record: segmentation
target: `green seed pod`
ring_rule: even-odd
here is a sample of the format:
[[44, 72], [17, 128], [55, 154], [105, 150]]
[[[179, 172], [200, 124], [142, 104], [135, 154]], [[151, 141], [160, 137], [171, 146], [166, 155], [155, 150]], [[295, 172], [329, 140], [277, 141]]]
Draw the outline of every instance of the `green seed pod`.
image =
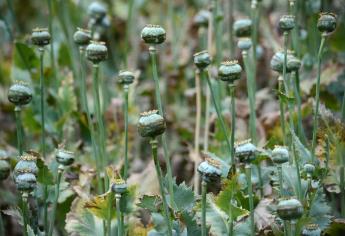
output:
[[249, 139], [235, 144], [235, 157], [237, 157], [240, 163], [249, 163], [255, 160], [257, 148], [252, 144], [250, 139]]
[[84, 29], [80, 28], [77, 28], [77, 31], [74, 33], [73, 38], [75, 43], [79, 46], [87, 46], [89, 43], [91, 39], [91, 35], [89, 30]]
[[88, 8], [88, 13], [90, 17], [91, 18], [95, 20], [95, 21], [99, 21], [103, 19], [106, 15], [107, 11], [105, 6], [101, 3], [97, 1], [95, 1], [90, 4]]
[[[283, 73], [284, 57], [284, 53], [282, 52], [278, 52], [273, 55], [273, 56], [270, 63], [271, 67], [271, 69], [277, 72], [282, 73]], [[300, 68], [301, 64], [300, 60], [298, 59], [290, 53], [288, 53], [287, 56], [287, 63], [286, 72], [289, 73], [293, 71], [297, 71]]]
[[123, 85], [128, 85], [132, 84], [135, 78], [134, 74], [132, 72], [128, 71], [120, 71], [118, 76], [119, 78], [119, 83]]
[[193, 19], [193, 24], [197, 26], [198, 27], [205, 27], [205, 29], [208, 25], [209, 19], [211, 16], [211, 15], [210, 11], [206, 10], [200, 10], [195, 16]]
[[112, 186], [112, 190], [113, 192], [118, 194], [122, 194], [126, 192], [128, 187], [126, 183], [123, 179], [116, 179], [114, 184]]
[[237, 47], [241, 50], [245, 50], [243, 51], [249, 50], [252, 46], [252, 41], [251, 39], [247, 37], [242, 37], [244, 38], [240, 38], [237, 44]]
[[166, 39], [166, 31], [159, 25], [146, 25], [141, 32], [141, 38], [143, 39], [146, 44], [162, 44]]
[[31, 36], [32, 43], [37, 46], [42, 47], [48, 45], [50, 42], [51, 37], [49, 33], [47, 28], [36, 28], [34, 29], [33, 30]]
[[233, 28], [234, 32], [237, 37], [249, 37], [251, 36], [252, 26], [252, 21], [249, 19], [242, 19], [234, 22]]
[[207, 183], [216, 182], [220, 179], [222, 173], [220, 167], [220, 163], [216, 160], [209, 157], [206, 157], [206, 160], [200, 163], [197, 170], [202, 175], [203, 181], [204, 179]]
[[222, 62], [219, 68], [218, 69], [218, 77], [223, 81], [227, 82], [232, 83], [237, 80], [241, 78], [242, 67], [239, 65], [237, 60], [233, 60], [235, 61], [228, 61]]
[[289, 154], [288, 149], [284, 146], [275, 146], [275, 147], [272, 151], [272, 161], [276, 164], [281, 164], [285, 163], [289, 161]]
[[308, 174], [312, 175], [313, 174], [315, 170], [315, 166], [312, 164], [306, 163], [303, 168], [304, 168], [304, 171]]
[[166, 124], [164, 118], [160, 115], [159, 115], [157, 110], [152, 110], [150, 111], [141, 113], [140, 116], [138, 124], [138, 128], [139, 134], [143, 137], [148, 137], [155, 138], [155, 137], [164, 133], [166, 128]]
[[302, 232], [302, 236], [320, 236], [321, 234], [321, 229], [320, 229], [318, 224], [307, 224], [304, 228]]
[[321, 13], [319, 18], [318, 20], [317, 27], [320, 32], [330, 34], [328, 33], [332, 33], [336, 28], [337, 23], [336, 19], [336, 15], [332, 13]]
[[86, 51], [88, 60], [89, 60], [95, 64], [97, 64], [107, 59], [108, 53], [107, 47], [106, 47], [104, 42], [99, 42], [91, 41], [91, 43], [87, 46]]
[[74, 152], [69, 151], [62, 148], [58, 148], [57, 150], [56, 148], [55, 158], [56, 156], [56, 161], [60, 164], [66, 166], [68, 166], [74, 163], [75, 157]]
[[14, 175], [17, 176], [26, 173], [30, 173], [36, 176], [37, 176], [38, 172], [38, 169], [36, 163], [37, 157], [34, 156], [30, 154], [25, 154], [20, 157], [20, 160], [16, 165], [14, 169]]
[[211, 64], [211, 59], [209, 53], [206, 51], [200, 51], [202, 52], [195, 53], [193, 57], [194, 57], [194, 63], [198, 69], [203, 70], [209, 65]]
[[285, 200], [280, 200], [277, 206], [277, 213], [279, 217], [283, 220], [295, 220], [301, 217], [303, 213], [303, 207], [301, 203], [296, 199], [289, 199]]
[[279, 21], [279, 28], [283, 31], [288, 31], [292, 30], [295, 26], [295, 17], [292, 15], [285, 15], [281, 17]]
[[15, 105], [18, 106], [26, 105], [31, 102], [33, 94], [33, 92], [31, 88], [25, 82], [21, 81], [17, 82], [10, 87], [8, 93], [8, 100]]
[[24, 173], [17, 176], [16, 175], [15, 181], [17, 189], [21, 192], [32, 192], [36, 187], [37, 181], [35, 175], [31, 173]]
[[6, 152], [2, 150], [0, 150], [0, 181], [4, 180], [8, 177], [10, 173], [11, 167], [9, 163], [9, 157], [8, 157]]

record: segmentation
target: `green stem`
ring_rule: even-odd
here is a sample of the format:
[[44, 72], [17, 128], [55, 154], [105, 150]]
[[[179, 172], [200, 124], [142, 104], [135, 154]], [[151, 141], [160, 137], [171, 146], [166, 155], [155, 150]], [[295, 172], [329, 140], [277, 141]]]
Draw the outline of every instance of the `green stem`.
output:
[[233, 195], [233, 191], [231, 191], [230, 201], [229, 212], [229, 236], [233, 236], [234, 234], [233, 230], [234, 226], [233, 211], [232, 203]]
[[206, 74], [204, 70], [203, 73], [203, 75], [204, 73], [209, 87], [214, 104], [217, 114], [219, 120], [221, 124], [221, 129], [223, 133], [226, 143], [228, 150], [228, 154], [230, 155], [231, 159], [231, 164], [234, 165], [234, 156], [231, 155], [232, 151], [231, 145], [227, 134], [225, 123], [222, 116], [220, 109], [216, 101], [216, 97], [212, 87], [211, 81], [207, 73]]
[[49, 23], [49, 32], [51, 36], [50, 45], [50, 60], [52, 70], [53, 78], [53, 84], [55, 85], [55, 89], [59, 88], [58, 87], [57, 84], [58, 81], [56, 77], [56, 69], [55, 62], [54, 47], [53, 42], [54, 38], [53, 21], [53, 11], [52, 4], [51, 0], [47, 0], [48, 4], [49, 15], [48, 19]]
[[196, 96], [196, 120], [195, 129], [194, 150], [195, 157], [194, 164], [194, 191], [197, 196], [199, 194], [200, 182], [200, 176], [197, 169], [200, 162], [200, 158], [199, 153], [200, 152], [199, 148], [200, 140], [199, 142], [200, 137], [200, 133], [201, 115], [201, 90], [200, 75], [200, 71], [196, 70], [195, 80]]
[[302, 102], [300, 89], [300, 85], [299, 72], [297, 71], [293, 72], [292, 75], [294, 75], [295, 80], [294, 81], [294, 95], [296, 99], [297, 107], [297, 117], [298, 123], [297, 121], [298, 136], [302, 142], [302, 143], [306, 143], [306, 139], [303, 127], [302, 120], [302, 110], [301, 106]]
[[[283, 100], [280, 95], [279, 97], [280, 115], [280, 120], [282, 131], [283, 141], [283, 145], [285, 146], [287, 142], [286, 139], [286, 133], [285, 116], [285, 108]], [[278, 81], [278, 89], [280, 93], [282, 93], [284, 92], [283, 85], [284, 87], [283, 82], [281, 78], [279, 78]]]
[[128, 64], [128, 60], [127, 56], [129, 53], [130, 38], [132, 22], [132, 18], [134, 6], [134, 0], [129, 0], [128, 6], [128, 10], [127, 15], [128, 13], [126, 28], [125, 48], [124, 61], [125, 66], [126, 68]]
[[3, 221], [2, 216], [1, 210], [0, 212], [0, 234], [1, 236], [5, 235], [5, 230]]
[[125, 103], [124, 104], [124, 113], [125, 131], [125, 157], [124, 174], [124, 180], [126, 181], [128, 177], [129, 162], [128, 157], [128, 88], [129, 90], [128, 85], [124, 85], [124, 99]]
[[300, 167], [298, 157], [298, 155], [296, 151], [295, 145], [292, 145], [293, 151], [294, 160], [296, 167], [297, 184], [297, 192], [298, 198], [301, 202], [303, 200], [302, 193], [301, 179], [300, 174]]
[[325, 166], [327, 171], [329, 170], [329, 166], [330, 154], [330, 141], [328, 135], [326, 135], [326, 138], [325, 143], [326, 141], [325, 148]]
[[316, 93], [316, 98], [315, 96], [316, 101], [315, 110], [314, 109], [313, 127], [312, 146], [312, 154], [313, 162], [315, 159], [315, 154], [316, 142], [316, 138], [318, 126], [318, 117], [319, 107], [320, 93], [320, 89], [321, 69], [321, 63], [323, 48], [325, 43], [326, 37], [327, 36], [323, 34], [322, 36], [318, 54], [318, 61], [317, 68], [318, 66], [317, 74]]
[[228, 3], [229, 19], [228, 18], [229, 28], [229, 46], [230, 58], [234, 58], [234, 41], [233, 26], [233, 22], [234, 16], [233, 18], [234, 12], [234, 4], [233, 0], [229, 0]]
[[257, 55], [256, 57], [257, 40], [258, 36], [257, 35], [258, 29], [257, 31], [258, 25], [258, 19], [259, 11], [258, 4], [257, 0], [253, 0], [251, 1], [252, 17], [253, 27], [252, 34], [252, 38], [253, 48], [252, 46], [253, 54], [253, 58], [254, 64], [253, 62], [254, 70], [255, 72], [256, 66], [256, 61]]
[[246, 164], [245, 169], [248, 187], [249, 202], [250, 214], [251, 233], [251, 235], [255, 235], [255, 229], [254, 214], [254, 210], [253, 193], [252, 187], [251, 174], [251, 166], [250, 164]]
[[250, 111], [249, 124], [250, 136], [254, 144], [258, 143], [257, 142], [256, 125], [256, 117], [255, 96], [255, 87], [256, 87], [254, 75], [251, 70], [250, 63], [248, 56], [248, 52], [243, 50], [242, 55], [244, 63], [247, 79], [247, 90], [249, 102]]
[[16, 106], [15, 109], [16, 124], [17, 134], [17, 142], [19, 154], [21, 156], [23, 153], [23, 139], [22, 130], [21, 113], [21, 108], [20, 106]]
[[[108, 209], [107, 222], [107, 226], [108, 236], [111, 236], [112, 235], [111, 228], [112, 217], [113, 203], [113, 196], [114, 196], [113, 192], [110, 191], [109, 195], [108, 204]], [[117, 207], [117, 202], [116, 205]], [[106, 232], [105, 230], [104, 232]]]
[[289, 232], [288, 221], [284, 220], [283, 222], [284, 230], [284, 236], [289, 236]]
[[[123, 236], [123, 226], [121, 214], [120, 204], [121, 194], [115, 194], [116, 204], [117, 221], [118, 227], [118, 234], [119, 236]], [[110, 236], [110, 234], [108, 235]]]
[[345, 91], [344, 91], [342, 104], [341, 113], [341, 117], [344, 122], [345, 120]]
[[152, 139], [150, 142], [152, 150], [153, 158], [157, 175], [160, 188], [160, 189], [162, 200], [164, 211], [165, 219], [168, 229], [168, 235], [171, 236], [172, 236], [172, 223], [170, 218], [170, 214], [166, 198], [164, 190], [163, 179], [162, 173], [161, 171], [160, 164], [158, 158], [158, 143], [156, 139]]
[[28, 193], [24, 192], [22, 194], [22, 207], [23, 223], [23, 232], [24, 230], [23, 234], [24, 236], [28, 236], [27, 230], [28, 222], [29, 221], [28, 218], [28, 211], [27, 213], [28, 209], [27, 207], [28, 201]]
[[291, 236], [295, 236], [296, 234], [295, 230], [296, 232], [296, 223], [293, 219], [291, 222], [290, 220], [290, 234]]
[[342, 165], [340, 168], [340, 180], [341, 196], [341, 216], [344, 217], [345, 217], [345, 183], [344, 179], [345, 173], [344, 174], [345, 170], [345, 167]]
[[236, 114], [235, 97], [235, 84], [231, 83], [232, 84], [229, 84], [230, 93], [231, 103], [231, 131], [230, 142], [231, 154], [232, 160], [234, 160], [235, 154], [235, 147], [234, 149], [235, 141], [235, 137], [236, 119]]
[[45, 116], [44, 101], [45, 97], [44, 93], [45, 88], [44, 83], [44, 69], [43, 64], [44, 48], [39, 48], [40, 56], [40, 98], [41, 117], [41, 142], [42, 156], [44, 160], [45, 158], [46, 153], [45, 146]]
[[259, 182], [259, 186], [260, 196], [263, 197], [264, 197], [263, 186], [263, 179], [262, 175], [261, 162], [259, 162], [256, 166], [258, 170]]
[[[210, 90], [207, 86], [206, 89], [206, 99], [205, 104], [206, 102], [205, 113], [205, 125], [204, 134], [203, 147], [203, 151], [206, 152], [208, 151], [208, 147], [209, 141], [208, 143], [209, 135], [209, 128], [210, 110], [210, 105], [211, 99], [210, 94]], [[203, 77], [204, 72], [201, 72], [201, 76]]]
[[282, 168], [282, 164], [278, 164], [277, 167], [279, 178], [279, 188], [280, 192], [279, 197], [283, 197], [283, 183]]
[[[164, 116], [163, 106], [162, 106], [160, 90], [159, 84], [159, 80], [157, 66], [157, 54], [156, 49], [154, 45], [150, 45], [149, 50], [151, 59], [151, 63], [153, 76], [155, 87], [155, 95], [156, 101], [160, 115]], [[170, 205], [174, 207], [174, 198], [173, 185], [173, 181], [171, 163], [169, 157], [167, 142], [165, 133], [163, 133], [161, 137], [162, 139], [163, 149], [164, 153], [164, 157], [167, 167], [168, 186], [170, 198]]]
[[207, 235], [206, 222], [206, 204], [207, 188], [207, 183], [203, 178], [202, 183], [202, 201], [201, 205], [202, 209], [202, 221], [201, 230], [202, 236], [206, 236]]
[[50, 225], [49, 229], [48, 236], [52, 236], [55, 222], [56, 212], [58, 201], [60, 190], [60, 184], [62, 176], [62, 175], [64, 168], [61, 164], [58, 168], [58, 172], [57, 177], [55, 189], [55, 196], [53, 204], [52, 213], [50, 221]]

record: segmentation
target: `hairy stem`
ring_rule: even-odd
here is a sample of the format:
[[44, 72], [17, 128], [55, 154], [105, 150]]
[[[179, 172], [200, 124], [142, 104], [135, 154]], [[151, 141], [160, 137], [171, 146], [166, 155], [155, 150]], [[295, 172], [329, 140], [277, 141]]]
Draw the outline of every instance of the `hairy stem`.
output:
[[152, 139], [150, 142], [152, 150], [153, 158], [157, 175], [160, 188], [160, 189], [162, 200], [164, 210], [165, 220], [168, 228], [168, 232], [167, 232], [169, 236], [172, 236], [172, 223], [170, 218], [170, 214], [166, 198], [164, 190], [163, 182], [163, 178], [159, 162], [158, 157], [158, 152], [157, 154], [158, 148], [158, 143], [156, 139]]
[[52, 236], [55, 222], [55, 219], [57, 206], [59, 195], [60, 188], [60, 184], [62, 176], [62, 175], [64, 168], [61, 164], [58, 169], [57, 180], [56, 179], [55, 192], [55, 196], [53, 204], [52, 213], [51, 217], [49, 230], [48, 235], [48, 236]]

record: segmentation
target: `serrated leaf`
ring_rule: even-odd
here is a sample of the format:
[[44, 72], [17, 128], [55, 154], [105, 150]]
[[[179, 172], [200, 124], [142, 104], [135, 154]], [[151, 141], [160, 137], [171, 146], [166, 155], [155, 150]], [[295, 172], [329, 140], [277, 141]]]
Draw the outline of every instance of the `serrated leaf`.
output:
[[313, 223], [320, 225], [319, 226], [322, 230], [328, 227], [331, 221], [332, 216], [330, 215], [331, 213], [331, 208], [328, 204], [323, 193], [323, 191], [320, 187], [316, 192], [310, 207], [309, 216], [313, 219]]
[[207, 223], [210, 227], [210, 232], [215, 235], [228, 235], [229, 231], [228, 224], [228, 218], [227, 214], [218, 207], [214, 202], [211, 196], [209, 195], [207, 196], [206, 213], [206, 219]]
[[2, 212], [3, 214], [11, 216], [19, 225], [23, 226], [23, 219], [22, 214], [20, 208], [16, 207], [17, 208], [10, 208], [7, 210], [2, 210]]
[[250, 223], [249, 218], [248, 218], [244, 221], [239, 223], [234, 226], [234, 235], [239, 236], [251, 236]]
[[59, 106], [62, 110], [63, 114], [68, 117], [72, 112], [77, 110], [77, 101], [73, 88], [73, 79], [71, 74], [70, 73], [63, 81], [62, 79], [61, 85], [58, 90], [58, 100]]
[[304, 146], [295, 133], [293, 129], [292, 131], [290, 128], [291, 135], [292, 134], [294, 146], [298, 155], [299, 162], [301, 165], [305, 165], [304, 164], [312, 161], [312, 159], [310, 151]]
[[162, 202], [159, 196], [155, 195], [144, 195], [140, 198], [140, 202], [136, 205], [141, 208], [149, 210], [151, 212], [156, 212], [160, 211], [162, 203]]
[[38, 182], [43, 184], [46, 185], [53, 185], [54, 183], [54, 179], [53, 175], [47, 166], [41, 158], [38, 158], [37, 161], [38, 172], [37, 179]]
[[30, 226], [29, 224], [27, 227], [27, 235], [30, 236], [36, 236], [36, 235]]
[[197, 222], [195, 218], [193, 213], [184, 211], [181, 214], [181, 219], [186, 226], [187, 231], [187, 235], [190, 236], [200, 236], [201, 234], [201, 228], [199, 224]]
[[39, 64], [39, 60], [35, 53], [34, 49], [33, 49], [29, 47], [25, 44], [20, 42], [16, 42], [15, 44], [14, 57], [14, 62], [15, 66], [21, 69], [30, 71], [30, 70], [34, 68], [38, 68]]
[[184, 182], [179, 185], [175, 184], [177, 183], [175, 181], [173, 185], [174, 197], [175, 205], [173, 208], [177, 211], [190, 211], [193, 207], [195, 202], [195, 198], [194, 193], [191, 187], [188, 187]]
[[78, 217], [68, 218], [70, 219], [66, 220], [66, 227], [65, 227], [68, 234], [68, 235], [72, 235], [95, 236], [99, 236], [104, 235], [103, 232], [103, 225], [102, 220], [96, 217], [88, 211], [85, 210], [78, 214]]

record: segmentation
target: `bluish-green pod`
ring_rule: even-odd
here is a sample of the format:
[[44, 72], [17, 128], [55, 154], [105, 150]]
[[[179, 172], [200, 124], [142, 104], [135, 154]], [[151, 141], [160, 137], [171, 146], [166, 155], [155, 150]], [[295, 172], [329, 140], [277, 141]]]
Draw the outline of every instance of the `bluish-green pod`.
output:
[[166, 124], [164, 119], [160, 114], [159, 115], [157, 110], [152, 110], [150, 111], [141, 113], [140, 116], [138, 123], [138, 128], [139, 134], [143, 137], [147, 137], [154, 138], [164, 133], [166, 128]]
[[147, 45], [148, 44], [162, 44], [166, 39], [166, 32], [163, 27], [162, 27], [159, 25], [154, 25], [148, 24], [150, 25], [146, 25], [141, 32], [141, 37]]

